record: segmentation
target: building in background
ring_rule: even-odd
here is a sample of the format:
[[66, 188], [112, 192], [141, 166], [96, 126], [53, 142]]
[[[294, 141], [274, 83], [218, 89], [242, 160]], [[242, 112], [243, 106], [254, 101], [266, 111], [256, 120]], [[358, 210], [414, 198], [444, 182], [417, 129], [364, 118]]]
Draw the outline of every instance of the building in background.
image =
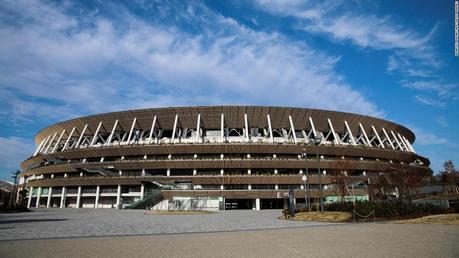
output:
[[340, 198], [368, 199], [370, 178], [388, 170], [393, 165], [404, 165], [421, 173], [429, 171], [429, 160], [417, 154], [412, 146], [416, 136], [408, 128], [392, 122], [372, 117], [340, 112], [299, 108], [260, 106], [200, 106], [194, 107], [155, 108], [108, 113], [82, 117], [61, 122], [42, 129], [35, 137], [37, 148], [31, 156], [21, 164], [23, 170], [20, 180], [21, 187], [29, 189], [28, 207], [121, 208], [138, 208], [153, 207], [159, 209], [203, 208], [210, 209], [253, 209], [280, 208], [288, 191], [293, 188], [296, 202], [300, 205], [305, 203], [305, 194], [309, 202], [317, 203], [321, 195], [326, 202], [336, 201]]

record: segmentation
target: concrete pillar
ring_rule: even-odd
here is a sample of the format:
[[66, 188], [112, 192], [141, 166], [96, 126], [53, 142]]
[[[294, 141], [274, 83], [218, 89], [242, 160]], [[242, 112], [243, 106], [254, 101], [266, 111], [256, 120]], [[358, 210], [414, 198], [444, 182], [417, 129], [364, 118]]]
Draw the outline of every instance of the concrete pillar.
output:
[[145, 169], [142, 169], [141, 176], [145, 176]]
[[36, 208], [39, 208], [40, 199], [41, 197], [41, 193], [42, 187], [39, 187], [38, 190], [37, 195]]
[[224, 185], [221, 185], [220, 188], [222, 190], [224, 190]]
[[31, 206], [32, 197], [33, 193], [33, 187], [30, 187], [29, 190], [29, 196], [27, 206], [27, 208], [30, 208]]
[[278, 174], [278, 170], [276, 169], [274, 169], [274, 174], [277, 175]]
[[142, 182], [141, 187], [141, 197], [143, 200], [145, 193], [145, 186]]
[[248, 190], [251, 190], [252, 188], [250, 183], [248, 186]]
[[81, 200], [81, 186], [78, 187], [77, 200], [76, 205], [77, 207], [75, 208], [80, 208]]
[[99, 184], [96, 188], [95, 204], [94, 208], [96, 208], [97, 210], [98, 207], [100, 195], [100, 187]]
[[261, 205], [260, 204], [260, 199], [258, 198], [256, 199], [255, 200], [255, 210], [260, 210]]
[[221, 169], [220, 171], [220, 175], [223, 176], [224, 174], [224, 169]]
[[65, 206], [66, 192], [66, 188], [64, 185], [62, 188], [61, 197], [60, 204], [60, 208], [64, 208]]
[[247, 175], [251, 175], [251, 169], [248, 169], [247, 173], [249, 174]]
[[51, 187], [49, 187], [48, 194], [47, 204], [47, 208], [50, 208], [52, 196], [52, 192], [53, 188]]
[[121, 197], [121, 185], [118, 185], [117, 194], [116, 204], [116, 208], [118, 209], [122, 208], [120, 207]]
[[195, 169], [193, 169], [193, 176], [197, 175], [197, 170]]
[[167, 170], [167, 176], [170, 176], [170, 171], [172, 170], [168, 169]]
[[278, 190], [279, 188], [278, 184], [275, 184], [275, 189]]

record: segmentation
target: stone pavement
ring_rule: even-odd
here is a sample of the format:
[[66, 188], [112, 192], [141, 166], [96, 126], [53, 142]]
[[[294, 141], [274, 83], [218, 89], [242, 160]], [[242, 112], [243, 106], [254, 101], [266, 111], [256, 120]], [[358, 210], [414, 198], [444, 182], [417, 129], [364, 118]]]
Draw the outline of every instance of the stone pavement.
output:
[[49, 239], [5, 241], [0, 241], [0, 257], [141, 257], [293, 257], [441, 257], [459, 257], [459, 226], [431, 225], [411, 225], [395, 224], [364, 223], [360, 224], [341, 224], [325, 226], [320, 225], [279, 229], [204, 233], [152, 235], [96, 237]]
[[329, 225], [324, 223], [286, 221], [277, 219], [281, 214], [281, 210], [264, 210], [260, 211], [242, 210], [223, 211], [218, 213], [210, 214], [182, 215], [145, 215], [143, 210], [90, 209], [36, 209], [32, 212], [12, 214], [0, 214], [0, 240], [75, 237], [104, 236], [137, 235], [181, 233], [206, 232], [232, 231], [281, 228], [292, 227], [303, 227], [321, 225]]

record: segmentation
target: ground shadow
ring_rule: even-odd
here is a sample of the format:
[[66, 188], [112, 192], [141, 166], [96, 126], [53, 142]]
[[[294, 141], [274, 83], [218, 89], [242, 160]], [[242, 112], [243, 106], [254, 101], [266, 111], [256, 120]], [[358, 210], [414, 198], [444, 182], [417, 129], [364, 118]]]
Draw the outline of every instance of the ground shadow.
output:
[[13, 220], [0, 220], [0, 225], [3, 224], [7, 224], [24, 223], [43, 222], [56, 221], [64, 221], [68, 219], [15, 219]]

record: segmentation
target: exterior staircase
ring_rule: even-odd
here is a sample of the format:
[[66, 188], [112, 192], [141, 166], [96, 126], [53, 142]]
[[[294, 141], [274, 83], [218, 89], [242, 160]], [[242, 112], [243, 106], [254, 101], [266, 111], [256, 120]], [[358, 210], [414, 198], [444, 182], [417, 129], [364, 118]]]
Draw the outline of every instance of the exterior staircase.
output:
[[153, 190], [152, 192], [148, 192], [145, 196], [145, 197], [130, 205], [125, 208], [127, 209], [146, 209], [152, 207], [163, 200], [165, 198], [164, 197], [161, 190]]

